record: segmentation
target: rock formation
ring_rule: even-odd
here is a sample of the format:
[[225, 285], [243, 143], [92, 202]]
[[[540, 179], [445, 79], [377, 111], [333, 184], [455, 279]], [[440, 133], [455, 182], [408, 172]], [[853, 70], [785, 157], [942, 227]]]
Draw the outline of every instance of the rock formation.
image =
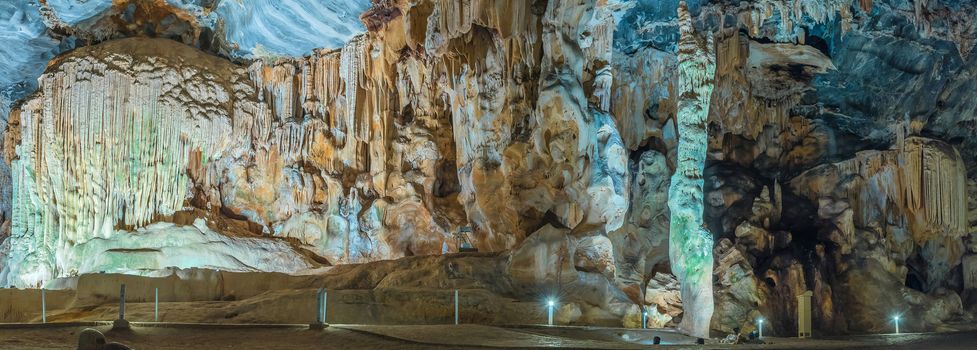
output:
[[[226, 0], [51, 0], [0, 3], [0, 98], [0, 286], [56, 286], [81, 275], [99, 272], [156, 275], [171, 268], [315, 275], [353, 271], [366, 282], [323, 277], [320, 283], [351, 288], [452, 288], [462, 274], [490, 301], [565, 298], [559, 318], [574, 323], [639, 326], [645, 312], [651, 323], [707, 337], [710, 331], [751, 330], [758, 316], [769, 320], [767, 334], [790, 335], [796, 330], [796, 294], [813, 291], [815, 330], [820, 333], [885, 331], [889, 314], [904, 312], [907, 330], [943, 329], [954, 322], [972, 320], [977, 287], [977, 179], [974, 175], [977, 58], [972, 54], [977, 28], [975, 5], [959, 0], [630, 1], [614, 0], [563, 1], [430, 0], [288, 1], [273, 5]], [[469, 242], [484, 255], [452, 255]]]
[[[883, 329], [893, 304], [908, 307], [907, 313], [931, 315], [908, 322], [926, 327], [943, 321], [959, 310], [940, 311], [934, 316], [931, 304], [948, 297], [959, 299], [955, 292], [943, 290], [951, 268], [959, 265], [964, 250], [961, 238], [966, 231], [965, 167], [957, 151], [943, 142], [917, 137], [900, 139], [894, 150], [860, 152], [852, 159], [811, 169], [790, 182], [794, 190], [818, 202], [818, 219], [826, 222], [817, 235], [835, 245], [824, 258], [834, 270], [834, 277], [842, 283], [835, 288], [836, 298], [852, 312], [848, 323], [862, 329]], [[940, 295], [934, 300], [924, 297], [925, 293]], [[899, 294], [883, 292], [878, 289], [899, 290]], [[870, 273], [875, 283], [864, 284]]]
[[708, 338], [713, 309], [712, 282], [712, 234], [702, 227], [703, 195], [703, 177], [702, 172], [705, 162], [708, 139], [706, 124], [714, 85], [715, 69], [715, 51], [711, 36], [707, 40], [697, 37], [686, 4], [681, 1], [678, 10], [681, 37], [679, 42], [678, 61], [679, 78], [676, 122], [678, 137], [676, 168], [669, 190], [670, 229], [669, 256], [673, 271], [681, 285], [682, 297], [686, 311], [678, 328], [688, 334]]

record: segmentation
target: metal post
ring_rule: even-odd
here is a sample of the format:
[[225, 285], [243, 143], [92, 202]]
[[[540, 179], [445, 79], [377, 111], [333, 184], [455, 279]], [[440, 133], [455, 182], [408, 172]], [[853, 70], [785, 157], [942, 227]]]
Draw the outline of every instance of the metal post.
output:
[[155, 295], [154, 300], [154, 322], [159, 322], [159, 299], [158, 286], [154, 291]]
[[459, 325], [459, 291], [456, 289], [454, 292], [454, 307], [455, 325]]
[[310, 324], [310, 329], [317, 330], [322, 330], [327, 326], [326, 322], [327, 318], [327, 291], [323, 288], [318, 288], [316, 295], [316, 318], [315, 323]]
[[758, 320], [758, 338], [762, 339], [763, 337], [763, 325], [764, 321], [762, 318]]
[[647, 329], [647, 311], [644, 311], [642, 314], [642, 329]]
[[125, 318], [125, 301], [126, 297], [125, 294], [126, 288], [125, 284], [121, 284], [120, 288], [119, 309], [119, 318], [113, 322], [113, 326], [112, 329], [115, 330], [130, 329], [130, 324]]
[[320, 288], [317, 293], [317, 305], [316, 324], [325, 324], [324, 303], [324, 296], [325, 292], [323, 288]]
[[119, 319], [124, 321], [125, 317], [125, 294], [126, 288], [125, 284], [121, 284], [120, 290], [119, 313]]
[[46, 323], [46, 292], [44, 288], [42, 288], [40, 292], [41, 292], [41, 299], [42, 323]]

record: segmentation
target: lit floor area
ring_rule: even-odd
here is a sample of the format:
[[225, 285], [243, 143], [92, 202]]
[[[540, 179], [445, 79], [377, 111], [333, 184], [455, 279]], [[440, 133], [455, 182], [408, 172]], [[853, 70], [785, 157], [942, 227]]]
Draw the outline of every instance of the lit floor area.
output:
[[664, 342], [675, 341], [686, 343], [661, 345], [665, 348], [703, 349], [972, 349], [977, 339], [977, 332], [886, 335], [808, 340], [785, 338], [768, 338], [766, 345], [731, 345], [710, 343], [704, 346], [690, 345], [682, 336], [664, 330], [627, 330], [610, 328], [550, 327], [535, 326], [519, 327], [503, 327], [472, 325], [380, 326], [350, 325], [334, 325], [321, 331], [309, 330], [303, 326], [271, 326], [245, 325], [194, 326], [185, 324], [161, 327], [135, 324], [131, 331], [111, 331], [109, 325], [90, 327], [82, 325], [9, 325], [0, 325], [0, 349], [21, 350], [74, 348], [79, 332], [86, 328], [95, 328], [105, 333], [109, 341], [121, 342], [136, 349], [452, 349], [503, 348], [645, 349], [658, 347], [648, 342], [656, 335], [661, 336]]

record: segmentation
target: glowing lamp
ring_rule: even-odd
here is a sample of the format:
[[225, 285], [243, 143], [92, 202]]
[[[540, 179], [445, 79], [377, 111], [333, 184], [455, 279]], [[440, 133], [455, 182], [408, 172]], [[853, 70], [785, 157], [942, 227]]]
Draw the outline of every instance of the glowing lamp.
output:
[[553, 320], [554, 308], [556, 303], [554, 299], [550, 299], [547, 301], [548, 321], [548, 325], [553, 325]]
[[758, 337], [762, 339], [763, 337], [763, 327], [764, 319], [761, 317], [757, 319], [758, 325]]

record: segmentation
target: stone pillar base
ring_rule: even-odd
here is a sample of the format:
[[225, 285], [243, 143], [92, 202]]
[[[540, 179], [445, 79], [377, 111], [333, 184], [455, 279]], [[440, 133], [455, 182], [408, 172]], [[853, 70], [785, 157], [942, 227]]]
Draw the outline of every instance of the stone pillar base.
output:
[[130, 325], [129, 321], [128, 321], [124, 319], [118, 319], [114, 321], [113, 322], [112, 330], [127, 330], [131, 328]]
[[328, 327], [329, 327], [329, 324], [325, 323], [312, 323], [309, 325], [309, 329], [312, 330], [323, 330]]

